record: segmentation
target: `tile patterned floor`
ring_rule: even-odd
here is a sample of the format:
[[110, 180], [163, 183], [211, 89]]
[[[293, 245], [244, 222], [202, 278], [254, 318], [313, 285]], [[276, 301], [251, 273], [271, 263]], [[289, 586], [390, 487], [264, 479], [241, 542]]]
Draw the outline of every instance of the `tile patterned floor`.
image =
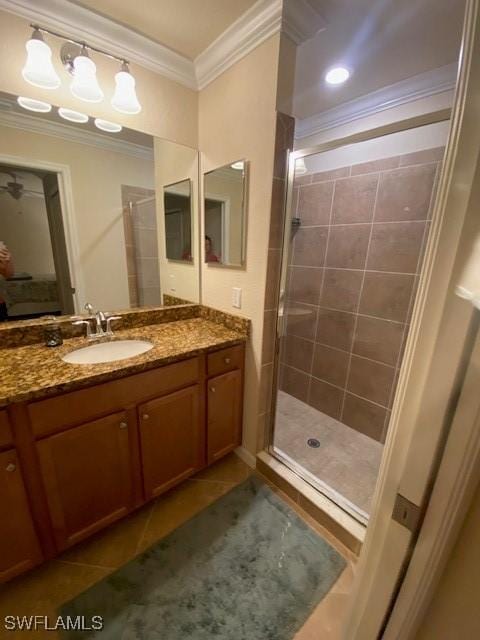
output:
[[[51, 631], [43, 632], [11, 632], [3, 630], [3, 618], [8, 615], [41, 615], [55, 618], [59, 605], [75, 596], [128, 561], [137, 554], [164, 536], [248, 477], [252, 470], [235, 455], [231, 454], [212, 467], [204, 471], [133, 514], [90, 539], [65, 552], [57, 558], [3, 586], [0, 591], [0, 638], [33, 638], [54, 640], [58, 635]], [[331, 590], [296, 635], [294, 640], [338, 640], [341, 625], [354, 575], [355, 557], [339, 543], [296, 504], [264, 478], [276, 493], [282, 497], [309, 525], [316, 530], [347, 559], [347, 567]]]
[[[382, 444], [330, 417], [284, 392], [279, 390], [277, 400], [277, 410], [274, 441], [274, 447], [300, 465], [315, 478], [317, 478], [356, 506], [366, 519], [370, 511], [371, 501], [375, 487], [383, 449]], [[313, 448], [307, 445], [308, 438], [317, 438], [320, 443], [320, 448]]]

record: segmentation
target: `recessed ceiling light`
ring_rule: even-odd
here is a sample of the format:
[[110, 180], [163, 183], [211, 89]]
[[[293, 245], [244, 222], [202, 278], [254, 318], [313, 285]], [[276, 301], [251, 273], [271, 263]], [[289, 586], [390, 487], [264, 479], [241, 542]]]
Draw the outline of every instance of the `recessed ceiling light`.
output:
[[19, 96], [17, 99], [18, 104], [25, 109], [36, 112], [47, 113], [51, 111], [52, 107], [50, 104], [42, 101], [32, 99], [25, 97]]
[[116, 133], [121, 131], [122, 127], [121, 125], [97, 118], [94, 122], [96, 127], [104, 131], [111, 133]]
[[331, 68], [326, 74], [325, 77], [325, 81], [329, 84], [336, 85], [341, 84], [346, 81], [350, 77], [350, 73], [348, 69], [342, 66], [340, 66]]
[[60, 107], [58, 111], [59, 116], [66, 120], [77, 123], [84, 123], [88, 122], [89, 117], [85, 114], [72, 110], [66, 108]]

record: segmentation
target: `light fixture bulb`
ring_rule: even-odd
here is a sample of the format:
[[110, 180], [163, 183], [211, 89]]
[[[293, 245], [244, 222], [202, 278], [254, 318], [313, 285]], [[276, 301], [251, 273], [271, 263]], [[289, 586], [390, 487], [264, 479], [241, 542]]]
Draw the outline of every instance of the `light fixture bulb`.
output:
[[32, 111], [42, 113], [47, 113], [51, 111], [52, 107], [50, 104], [42, 101], [32, 99], [27, 97], [19, 96], [17, 99], [17, 103], [23, 108]]
[[73, 79], [70, 88], [72, 94], [76, 97], [84, 101], [94, 103], [101, 102], [104, 97], [103, 92], [98, 83], [96, 75], [96, 65], [88, 56], [87, 49], [83, 48], [80, 55], [75, 58], [73, 62]]
[[295, 176], [305, 175], [307, 173], [307, 169], [304, 158], [303, 157], [296, 159], [295, 166]]
[[122, 127], [121, 125], [97, 118], [94, 121], [95, 126], [100, 129], [106, 132], [111, 133], [117, 133], [121, 131]]
[[331, 68], [325, 75], [325, 80], [328, 84], [335, 85], [341, 84], [347, 80], [350, 76], [350, 72], [347, 68], [342, 66], [340, 66]]
[[57, 109], [60, 117], [71, 122], [78, 123], [86, 123], [89, 119], [88, 115], [72, 110], [67, 108], [61, 107]]
[[26, 43], [27, 57], [26, 63], [22, 70], [22, 75], [26, 82], [37, 87], [45, 89], [57, 89], [60, 85], [60, 79], [56, 72], [52, 63], [52, 52], [48, 44], [44, 41], [41, 33], [38, 29], [34, 29], [32, 36]]
[[115, 75], [115, 82], [116, 84], [114, 94], [111, 101], [113, 108], [122, 113], [133, 115], [139, 113], [141, 110], [141, 106], [138, 100], [135, 89], [135, 80], [129, 71], [128, 63], [123, 63], [122, 66], [121, 71]]

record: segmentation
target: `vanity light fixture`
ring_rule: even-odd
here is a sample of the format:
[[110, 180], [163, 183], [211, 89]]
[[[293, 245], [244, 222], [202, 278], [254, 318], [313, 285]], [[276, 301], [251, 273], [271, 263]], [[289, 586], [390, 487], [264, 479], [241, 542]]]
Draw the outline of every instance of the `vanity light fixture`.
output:
[[47, 113], [51, 111], [52, 105], [48, 103], [41, 101], [33, 99], [27, 97], [19, 96], [17, 99], [17, 103], [23, 108], [31, 111], [43, 113]]
[[329, 84], [334, 85], [338, 85], [344, 83], [350, 76], [350, 71], [346, 67], [342, 66], [338, 66], [330, 69], [325, 75], [325, 81]]
[[68, 109], [69, 108], [59, 107], [58, 112], [59, 116], [64, 119], [76, 123], [85, 123], [89, 121], [89, 116], [83, 113]]
[[83, 41], [77, 40], [32, 23], [33, 33], [26, 45], [28, 55], [22, 74], [26, 81], [38, 87], [52, 89], [58, 88], [61, 83], [52, 63], [52, 51], [44, 39], [43, 34], [47, 34], [64, 41], [60, 54], [61, 61], [66, 69], [73, 77], [70, 87], [72, 94], [83, 101], [97, 103], [103, 100], [104, 94], [97, 80], [95, 63], [88, 54], [92, 51], [121, 63], [121, 69], [115, 76], [115, 89], [111, 103], [116, 110], [126, 114], [136, 114], [140, 112], [142, 107], [137, 97], [135, 87], [135, 79], [131, 73], [126, 59], [91, 45]]
[[115, 91], [111, 101], [113, 108], [122, 113], [129, 114], [138, 114], [141, 110], [141, 106], [138, 100], [135, 89], [135, 78], [130, 74], [128, 63], [124, 61], [122, 64], [121, 69], [115, 76]]
[[45, 89], [57, 89], [60, 85], [60, 79], [54, 68], [52, 61], [52, 52], [48, 44], [45, 42], [42, 34], [38, 27], [34, 26], [33, 32], [26, 44], [27, 58], [25, 65], [22, 70], [22, 75], [25, 80], [32, 85]]
[[94, 120], [94, 123], [97, 128], [109, 133], [117, 133], [121, 131], [123, 126], [98, 118]]
[[104, 95], [100, 87], [96, 75], [96, 65], [89, 57], [87, 49], [83, 46], [79, 55], [73, 60], [73, 79], [70, 88], [71, 93], [76, 97], [86, 102], [97, 103], [103, 101]]

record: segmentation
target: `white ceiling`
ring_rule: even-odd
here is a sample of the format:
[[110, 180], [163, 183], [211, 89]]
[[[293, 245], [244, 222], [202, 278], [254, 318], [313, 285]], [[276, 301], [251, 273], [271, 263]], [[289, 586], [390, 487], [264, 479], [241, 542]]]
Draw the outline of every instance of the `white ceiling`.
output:
[[[322, 15], [327, 23], [327, 28], [299, 46], [297, 53], [294, 110], [294, 115], [301, 119], [323, 112], [345, 102], [418, 74], [452, 63], [458, 59], [464, 8], [464, 0], [308, 0]], [[353, 75], [344, 85], [337, 87], [327, 86], [322, 78], [327, 68], [340, 62], [353, 69]]]
[[192, 60], [200, 53], [248, 9], [257, 1], [255, 0], [90, 0], [68, 0], [74, 4], [82, 6], [114, 20], [170, 48]]

